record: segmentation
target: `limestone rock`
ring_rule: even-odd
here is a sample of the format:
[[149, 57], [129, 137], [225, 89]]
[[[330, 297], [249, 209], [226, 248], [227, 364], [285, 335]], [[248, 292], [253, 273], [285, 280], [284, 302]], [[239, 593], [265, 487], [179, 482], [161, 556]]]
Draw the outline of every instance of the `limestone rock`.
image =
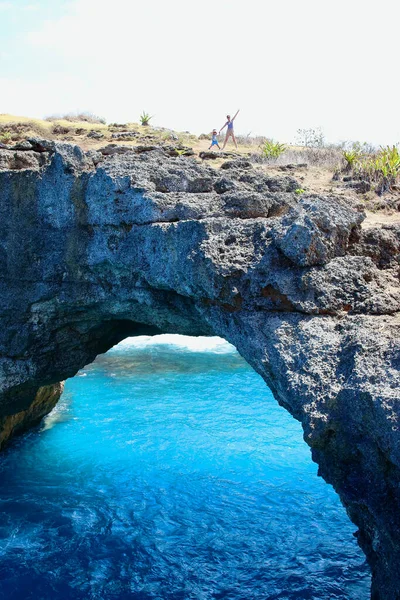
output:
[[27, 427], [50, 409], [53, 401], [36, 403], [62, 381], [127, 336], [158, 332], [221, 336], [230, 341], [270, 386], [277, 400], [299, 420], [321, 475], [335, 487], [358, 530], [358, 541], [365, 552], [373, 573], [372, 598], [390, 600], [400, 597], [397, 574], [400, 564], [400, 285], [399, 281], [400, 229], [361, 230], [363, 215], [352, 202], [338, 198], [294, 194], [299, 183], [291, 176], [271, 178], [239, 159], [220, 171], [183, 156], [169, 156], [167, 150], [155, 145], [136, 148], [110, 145], [97, 152], [85, 153], [78, 147], [31, 138], [32, 150], [0, 149], [0, 422], [5, 440], [20, 426]]
[[360, 225], [363, 219], [363, 215], [344, 203], [329, 197], [320, 198], [302, 197], [298, 205], [292, 208], [274, 227], [272, 233], [274, 241], [281, 251], [294, 263], [300, 266], [308, 266], [325, 264], [334, 257], [345, 255], [351, 232]]

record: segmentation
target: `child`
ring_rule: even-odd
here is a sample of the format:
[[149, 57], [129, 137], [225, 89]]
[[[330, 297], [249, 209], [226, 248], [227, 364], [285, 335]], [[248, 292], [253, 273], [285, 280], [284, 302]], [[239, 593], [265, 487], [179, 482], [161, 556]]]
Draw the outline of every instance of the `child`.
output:
[[237, 144], [236, 139], [234, 134], [233, 123], [239, 112], [239, 109], [231, 120], [230, 115], [227, 115], [227, 121], [223, 127], [221, 129], [219, 133], [227, 126], [227, 130], [225, 139], [224, 144], [222, 149], [223, 151], [229, 139], [231, 136], [234, 143], [236, 148], [238, 147]]
[[210, 147], [209, 146], [208, 150], [211, 150], [214, 145], [215, 145], [219, 148], [217, 149], [221, 149], [218, 142], [217, 135], [217, 130], [215, 129], [213, 129], [212, 134], [212, 139]]

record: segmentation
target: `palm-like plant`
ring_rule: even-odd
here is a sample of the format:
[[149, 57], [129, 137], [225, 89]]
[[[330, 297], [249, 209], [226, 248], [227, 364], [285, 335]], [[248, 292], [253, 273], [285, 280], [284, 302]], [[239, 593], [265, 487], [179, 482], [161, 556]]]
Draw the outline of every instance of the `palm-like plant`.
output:
[[346, 171], [351, 171], [355, 166], [357, 162], [357, 161], [360, 157], [360, 153], [355, 149], [350, 149], [352, 150], [344, 150], [343, 153], [343, 159], [344, 157], [346, 163], [345, 168]]
[[287, 146], [282, 143], [276, 142], [270, 139], [267, 139], [262, 147], [262, 152], [264, 156], [268, 159], [276, 159], [287, 150]]
[[142, 126], [148, 126], [150, 121], [153, 117], [148, 113], [144, 111], [142, 111], [142, 113], [140, 116], [140, 121]]
[[391, 189], [398, 181], [400, 177], [400, 154], [398, 146], [381, 147], [377, 153], [356, 162], [354, 170], [355, 175], [359, 178], [374, 184], [377, 193], [381, 194]]

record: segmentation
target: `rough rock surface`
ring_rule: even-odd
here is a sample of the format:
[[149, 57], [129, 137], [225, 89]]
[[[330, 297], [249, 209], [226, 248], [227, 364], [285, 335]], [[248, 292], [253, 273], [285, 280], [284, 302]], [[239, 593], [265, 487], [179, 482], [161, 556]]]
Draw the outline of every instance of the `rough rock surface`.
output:
[[399, 420], [400, 342], [399, 227], [361, 231], [362, 214], [346, 201], [334, 197], [298, 196], [293, 191], [300, 186], [292, 177], [268, 178], [240, 160], [220, 172], [184, 156], [171, 157], [160, 148], [139, 153], [126, 149], [124, 154], [83, 153], [78, 147], [31, 139], [29, 150], [0, 149], [0, 417], [4, 430], [10, 431], [12, 415], [25, 414], [24, 428], [32, 410], [32, 421], [37, 421], [36, 401], [59, 383], [129, 334], [171, 332], [195, 335], [219, 335], [230, 341], [267, 382], [278, 401], [300, 421], [321, 475], [335, 487], [358, 530], [358, 540], [370, 563], [373, 575], [372, 598], [382, 600], [400, 599], [400, 585], [397, 575], [400, 564], [400, 443]]
[[46, 415], [55, 407], [62, 393], [64, 385], [63, 382], [40, 387], [37, 392], [33, 401], [27, 409], [14, 414], [0, 417], [0, 450], [13, 437], [38, 423]]

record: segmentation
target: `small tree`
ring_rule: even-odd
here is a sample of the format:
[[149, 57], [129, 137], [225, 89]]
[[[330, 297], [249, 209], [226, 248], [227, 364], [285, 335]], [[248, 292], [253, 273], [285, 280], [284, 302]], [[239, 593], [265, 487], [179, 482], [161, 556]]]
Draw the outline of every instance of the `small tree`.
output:
[[296, 139], [299, 145], [312, 148], [321, 148], [325, 146], [325, 137], [321, 129], [321, 128], [311, 128], [307, 129], [298, 129]]

